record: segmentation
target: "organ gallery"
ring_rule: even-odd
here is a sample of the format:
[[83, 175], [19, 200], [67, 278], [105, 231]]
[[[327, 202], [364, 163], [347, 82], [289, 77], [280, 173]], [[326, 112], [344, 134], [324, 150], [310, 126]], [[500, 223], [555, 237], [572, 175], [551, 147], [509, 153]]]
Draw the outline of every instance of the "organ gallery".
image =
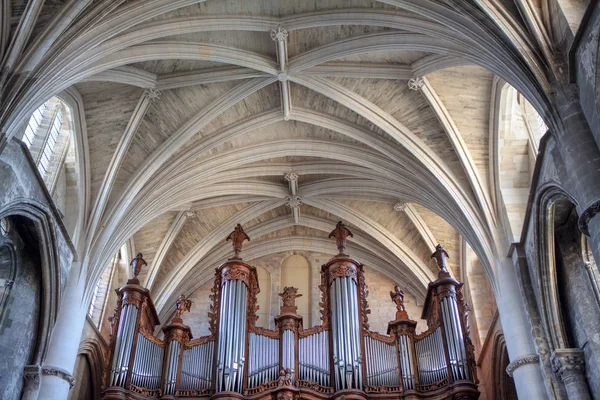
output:
[[111, 323], [111, 337], [103, 378], [103, 399], [266, 399], [289, 400], [302, 398], [315, 399], [475, 399], [479, 397], [473, 344], [469, 336], [468, 305], [463, 301], [462, 284], [452, 277], [447, 268], [447, 253], [439, 244], [432, 256], [439, 267], [438, 279], [429, 283], [421, 318], [427, 321], [427, 330], [416, 334], [417, 322], [411, 319], [404, 305], [404, 293], [398, 285], [391, 289], [389, 301], [395, 303], [397, 310], [391, 317], [386, 333], [370, 331], [369, 326], [369, 300], [363, 265], [346, 253], [347, 239], [353, 235], [340, 221], [328, 237], [335, 239], [339, 253], [322, 266], [319, 284], [321, 324], [305, 329], [303, 316], [297, 314], [296, 298], [305, 295], [293, 287], [285, 287], [280, 295], [282, 304], [273, 330], [257, 326], [257, 295], [260, 291], [256, 268], [244, 262], [241, 256], [243, 241], [250, 240], [239, 223], [227, 239], [232, 241], [234, 255], [216, 269], [209, 313], [210, 336], [195, 337], [182, 318], [194, 305], [182, 294], [177, 301], [175, 317], [162, 327], [163, 340], [154, 335], [161, 324], [147, 289], [141, 286], [137, 276], [145, 263], [140, 253], [131, 263], [133, 277], [117, 291], [119, 298]]

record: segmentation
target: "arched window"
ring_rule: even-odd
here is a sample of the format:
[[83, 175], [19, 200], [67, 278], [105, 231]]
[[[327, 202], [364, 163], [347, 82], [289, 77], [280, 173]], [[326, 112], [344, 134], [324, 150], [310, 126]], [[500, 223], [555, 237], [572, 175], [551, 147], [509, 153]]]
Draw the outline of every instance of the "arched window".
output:
[[121, 259], [121, 254], [123, 250], [120, 250], [113, 258], [110, 264], [105, 269], [95, 286], [89, 308], [88, 309], [88, 316], [99, 329], [101, 329], [104, 315], [105, 314], [108, 297], [118, 263]]
[[271, 324], [270, 306], [271, 300], [271, 277], [269, 272], [265, 268], [258, 266], [257, 271], [260, 291], [257, 297], [257, 303], [259, 307], [257, 314], [258, 318], [257, 322], [257, 326], [268, 328]]
[[39, 172], [44, 181], [49, 192], [53, 192], [58, 180], [67, 155], [73, 144], [71, 138], [71, 110], [66, 104], [56, 97], [53, 97], [37, 109], [30, 118], [24, 132], [22, 139], [30, 151]]
[[310, 327], [312, 313], [310, 300], [311, 296], [311, 270], [310, 265], [307, 259], [300, 255], [293, 255], [284, 260], [281, 270], [281, 289], [287, 286], [292, 286], [298, 288], [298, 293], [303, 295], [295, 300], [298, 308], [297, 313], [303, 317], [305, 327]]

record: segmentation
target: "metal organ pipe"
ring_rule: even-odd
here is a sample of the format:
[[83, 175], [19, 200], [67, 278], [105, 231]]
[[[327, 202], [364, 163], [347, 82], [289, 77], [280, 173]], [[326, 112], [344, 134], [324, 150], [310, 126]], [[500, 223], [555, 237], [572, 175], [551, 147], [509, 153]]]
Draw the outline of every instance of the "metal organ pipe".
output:
[[357, 286], [355, 280], [351, 277], [345, 276], [335, 278], [331, 284], [330, 291], [330, 303], [332, 306], [332, 331], [334, 347], [334, 358], [336, 361], [336, 390], [355, 388], [362, 389], [362, 375], [361, 366], [362, 362], [360, 345], [361, 337], [358, 308]]

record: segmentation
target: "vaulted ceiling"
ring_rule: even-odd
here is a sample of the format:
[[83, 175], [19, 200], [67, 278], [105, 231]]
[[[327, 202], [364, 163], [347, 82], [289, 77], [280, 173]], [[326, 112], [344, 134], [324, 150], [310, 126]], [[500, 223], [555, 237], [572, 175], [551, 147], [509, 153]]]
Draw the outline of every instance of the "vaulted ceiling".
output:
[[[540, 111], [544, 111], [546, 81], [535, 45], [514, 47], [491, 22], [476, 22], [484, 13], [469, 2], [451, 6], [437, 1], [237, 1], [145, 0], [99, 5], [73, 20], [52, 47], [55, 53], [31, 52], [21, 69], [38, 64], [34, 77], [19, 91], [20, 105], [4, 116], [3, 129], [14, 135], [34, 108], [51, 94], [69, 95], [80, 111], [78, 146], [84, 206], [78, 243], [82, 261], [88, 266], [88, 281], [94, 282], [117, 249], [131, 237], [150, 265], [142, 278], [152, 291], [159, 311], [169, 310], [176, 294], [193, 291], [213, 276], [214, 267], [230, 255], [230, 246], [223, 240], [236, 224], [241, 222], [252, 239], [242, 254], [247, 261], [289, 249], [334, 253], [335, 246], [326, 236], [340, 218], [354, 233], [348, 253], [399, 282], [420, 299], [436, 270], [429, 257], [437, 241], [450, 252], [452, 272], [460, 274], [461, 237], [467, 240], [494, 283], [500, 209], [495, 198], [490, 137], [494, 76], [499, 75], [521, 91]], [[521, 19], [506, 35], [524, 32]], [[510, 6], [504, 18], [519, 19]]]

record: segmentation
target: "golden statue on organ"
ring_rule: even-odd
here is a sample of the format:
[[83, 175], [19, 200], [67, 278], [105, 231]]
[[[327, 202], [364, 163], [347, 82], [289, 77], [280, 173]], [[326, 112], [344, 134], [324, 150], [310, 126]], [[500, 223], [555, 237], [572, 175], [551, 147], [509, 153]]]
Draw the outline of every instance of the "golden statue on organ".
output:
[[445, 264], [449, 254], [438, 244], [433, 255], [440, 269], [437, 280], [429, 284], [422, 315], [429, 325], [426, 332], [415, 334], [417, 322], [410, 319], [404, 305], [404, 293], [397, 284], [389, 294], [397, 308], [395, 319], [388, 324], [387, 335], [369, 331], [367, 291], [362, 264], [345, 254], [346, 240], [353, 235], [340, 221], [329, 236], [335, 238], [339, 253], [321, 268], [321, 325], [305, 329], [295, 303], [300, 294], [296, 288], [286, 287], [281, 294], [283, 305], [272, 330], [255, 326], [259, 287], [256, 269], [243, 261], [240, 255], [244, 241], [250, 239], [239, 223], [227, 238], [232, 242], [234, 255], [216, 269], [214, 284], [210, 298], [212, 302], [209, 318], [211, 335], [193, 338], [191, 330], [182, 320], [183, 313], [190, 310], [193, 303], [182, 294], [177, 300], [175, 318], [163, 328], [164, 340], [152, 335], [159, 321], [148, 291], [140, 285], [137, 276], [145, 262], [140, 253], [132, 262], [132, 279], [117, 291], [119, 299], [112, 321], [111, 338], [103, 382], [102, 399], [275, 399], [279, 400], [312, 399], [475, 399], [479, 396], [473, 347], [468, 334], [467, 306], [462, 299], [462, 284], [451, 277]]

